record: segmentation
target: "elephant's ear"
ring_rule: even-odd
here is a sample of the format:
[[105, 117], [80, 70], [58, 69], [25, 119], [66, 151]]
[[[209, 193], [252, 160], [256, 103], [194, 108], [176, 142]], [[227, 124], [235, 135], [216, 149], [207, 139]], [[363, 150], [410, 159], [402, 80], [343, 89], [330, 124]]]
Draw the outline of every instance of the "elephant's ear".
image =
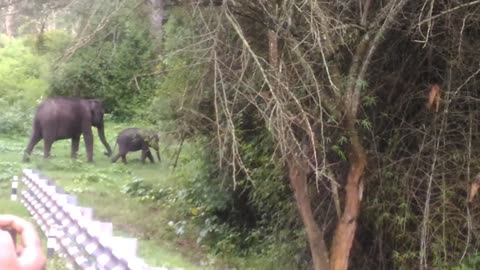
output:
[[88, 99], [88, 104], [90, 112], [91, 112], [92, 116], [94, 115], [95, 111], [98, 107], [98, 102], [96, 100], [92, 99], [90, 99], [89, 101]]
[[91, 108], [92, 109], [96, 108], [100, 106], [101, 107], [103, 107], [103, 102], [99, 99], [90, 99], [88, 100]]
[[149, 132], [149, 136], [148, 134], [149, 140], [153, 142], [155, 138], [155, 133], [151, 132]]
[[95, 126], [102, 125], [103, 120], [103, 116], [104, 112], [103, 105], [101, 101], [96, 99], [90, 99], [88, 103], [89, 103], [89, 107], [92, 118], [92, 124]]

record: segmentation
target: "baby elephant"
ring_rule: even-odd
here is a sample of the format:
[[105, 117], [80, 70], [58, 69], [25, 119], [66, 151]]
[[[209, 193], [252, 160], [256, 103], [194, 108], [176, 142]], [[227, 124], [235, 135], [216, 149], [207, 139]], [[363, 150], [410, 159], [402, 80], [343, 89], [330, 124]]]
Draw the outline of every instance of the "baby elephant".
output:
[[128, 163], [127, 162], [126, 157], [126, 153], [135, 151], [142, 150], [141, 158], [141, 162], [144, 163], [147, 156], [151, 162], [154, 163], [154, 159], [150, 151], [150, 147], [156, 150], [156, 154], [160, 163], [161, 159], [159, 153], [159, 137], [155, 132], [147, 130], [136, 128], [128, 128], [123, 130], [119, 133], [113, 152], [118, 143], [119, 149], [119, 153], [112, 157], [112, 161], [113, 163], [117, 161], [120, 156], [124, 164]]

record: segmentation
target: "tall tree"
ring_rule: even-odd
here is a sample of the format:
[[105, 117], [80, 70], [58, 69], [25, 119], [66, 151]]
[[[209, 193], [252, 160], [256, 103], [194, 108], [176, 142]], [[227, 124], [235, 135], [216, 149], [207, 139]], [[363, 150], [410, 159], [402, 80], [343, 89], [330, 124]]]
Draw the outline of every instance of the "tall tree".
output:
[[[230, 143], [228, 154], [222, 156], [231, 156], [235, 174], [243, 170], [248, 176], [248, 168], [244, 167], [240, 153], [236, 124], [237, 112], [235, 107], [245, 101], [253, 105], [274, 137], [280, 153], [279, 159], [285, 161], [293, 193], [306, 230], [315, 270], [333, 269], [338, 270], [347, 270], [357, 225], [363, 190], [367, 180], [363, 179], [368, 157], [361, 135], [358, 115], [361, 105], [362, 92], [367, 84], [367, 74], [377, 50], [407, 4], [408, 0], [391, 0], [379, 5], [367, 0], [346, 3], [335, 1], [262, 1], [258, 3], [250, 1], [224, 1], [221, 11], [224, 19], [210, 20], [215, 24], [204, 28], [223, 32], [234, 31], [237, 38], [231, 43], [216, 31], [212, 50], [215, 117], [219, 136], [227, 137], [218, 140], [224, 144]], [[313, 210], [309, 180], [313, 176], [317, 183], [325, 179], [330, 180], [339, 215], [331, 247], [328, 251], [323, 228], [318, 225], [323, 216], [316, 216]], [[344, 137], [348, 139], [347, 153], [349, 168], [344, 180], [336, 178], [329, 164], [336, 162], [328, 158], [331, 147], [325, 137], [335, 138]], [[340, 183], [344, 183], [344, 196], [340, 199], [336, 190]], [[247, 87], [255, 80], [261, 80], [264, 87]], [[269, 58], [267, 66], [262, 62], [262, 58]], [[232, 28], [223, 29], [227, 23]], [[340, 202], [345, 202], [341, 211]], [[226, 49], [225, 43], [233, 49]], [[268, 46], [261, 45], [267, 40]]]
[[15, 0], [9, 0], [8, 2], [7, 13], [5, 16], [5, 27], [6, 33], [8, 37], [13, 38], [15, 33], [14, 23], [15, 17]]
[[165, 17], [164, 19], [165, 11], [165, 0], [149, 0], [147, 1], [148, 5], [148, 9], [150, 10], [150, 18], [151, 24], [152, 34], [159, 39], [160, 39], [162, 31], [162, 27]]

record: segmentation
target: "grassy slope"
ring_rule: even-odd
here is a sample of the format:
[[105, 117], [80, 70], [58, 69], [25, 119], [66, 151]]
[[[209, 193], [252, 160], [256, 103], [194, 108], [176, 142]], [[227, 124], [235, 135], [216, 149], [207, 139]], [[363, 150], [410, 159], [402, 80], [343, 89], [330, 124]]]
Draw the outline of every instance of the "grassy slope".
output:
[[[142, 164], [138, 161], [140, 153], [131, 153], [126, 157], [130, 162], [126, 166], [120, 163], [111, 164], [107, 158], [102, 155], [103, 149], [97, 137], [95, 141], [94, 165], [85, 162], [85, 148], [81, 142], [78, 161], [74, 161], [69, 158], [70, 145], [68, 141], [56, 142], [53, 147], [51, 160], [43, 160], [41, 152], [43, 148], [42, 142], [37, 146], [32, 156], [32, 162], [27, 164], [19, 162], [28, 138], [24, 137], [11, 138], [5, 137], [0, 137], [0, 160], [1, 178], [7, 179], [23, 167], [35, 168], [40, 170], [47, 176], [56, 180], [58, 185], [63, 187], [68, 191], [78, 196], [79, 205], [94, 208], [94, 215], [96, 219], [113, 222], [115, 234], [134, 237], [141, 239], [139, 246], [139, 255], [153, 266], [178, 267], [185, 269], [216, 269], [212, 266], [198, 266], [202, 265], [211, 265], [209, 260], [200, 255], [199, 249], [187, 241], [173, 236], [172, 229], [167, 223], [173, 218], [158, 204], [142, 202], [125, 194], [122, 189], [133, 180], [140, 178], [167, 188], [177, 185], [176, 181], [166, 181], [175, 179], [168, 168], [170, 156], [161, 152], [163, 164]], [[0, 180], [0, 212], [7, 212], [24, 216], [28, 215], [24, 209], [17, 204], [13, 204], [8, 201], [10, 188], [7, 180]], [[122, 126], [115, 126], [111, 124], [107, 137], [109, 142], [113, 143], [115, 135]], [[195, 172], [194, 165], [186, 163], [187, 168], [183, 171], [189, 172], [182, 177], [187, 177]]]

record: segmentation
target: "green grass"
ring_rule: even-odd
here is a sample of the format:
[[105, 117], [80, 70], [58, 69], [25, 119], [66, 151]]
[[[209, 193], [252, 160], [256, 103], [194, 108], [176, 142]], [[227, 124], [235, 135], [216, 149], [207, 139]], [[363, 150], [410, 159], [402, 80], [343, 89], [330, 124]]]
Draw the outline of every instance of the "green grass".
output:
[[[151, 266], [175, 267], [187, 270], [214, 269], [222, 269], [212, 265], [211, 260], [194, 241], [176, 236], [173, 229], [168, 225], [169, 221], [177, 221], [175, 216], [159, 202], [143, 201], [125, 194], [125, 186], [136, 179], [142, 179], [146, 182], [170, 190], [178, 190], [179, 181], [188, 177], [193, 177], [196, 172], [197, 163], [186, 155], [181, 157], [183, 169], [179, 169], [175, 174], [169, 169], [171, 164], [175, 146], [172, 142], [165, 142], [161, 146], [162, 164], [141, 164], [139, 160], [140, 152], [130, 153], [127, 157], [129, 162], [126, 166], [119, 162], [113, 164], [102, 154], [104, 150], [97, 136], [95, 140], [94, 153], [94, 164], [86, 163], [84, 143], [80, 144], [78, 160], [70, 160], [70, 141], [60, 141], [55, 143], [52, 148], [52, 159], [44, 160], [42, 156], [43, 142], [39, 143], [36, 147], [30, 163], [20, 163], [23, 151], [28, 141], [27, 137], [0, 137], [0, 170], [0, 209], [0, 213], [11, 213], [21, 216], [28, 217], [26, 210], [18, 203], [9, 202], [10, 191], [9, 180], [14, 174], [18, 174], [22, 168], [33, 168], [39, 170], [48, 177], [55, 180], [57, 184], [78, 197], [78, 205], [94, 208], [95, 219], [113, 223], [115, 235], [134, 237], [140, 239], [138, 254]], [[110, 124], [107, 138], [113, 149], [114, 138], [123, 125]], [[187, 144], [183, 154], [191, 150]]]

